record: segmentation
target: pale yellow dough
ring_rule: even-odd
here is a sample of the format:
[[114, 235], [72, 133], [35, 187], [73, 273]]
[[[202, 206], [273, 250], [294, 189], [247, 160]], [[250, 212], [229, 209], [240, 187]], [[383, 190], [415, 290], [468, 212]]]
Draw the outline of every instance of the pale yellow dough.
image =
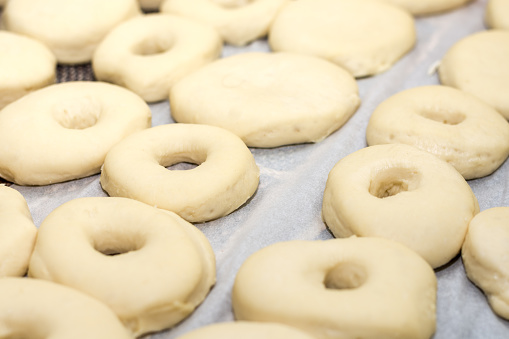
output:
[[485, 16], [485, 20], [486, 24], [489, 28], [498, 29], [502, 29], [509, 30], [509, 0], [489, 0], [486, 7]]
[[55, 82], [56, 64], [56, 59], [50, 50], [41, 43], [33, 39], [16, 34], [4, 31], [0, 31], [0, 110], [8, 104], [27, 94], [35, 90], [51, 84]]
[[[174, 212], [190, 222], [202, 222], [218, 218], [233, 212], [248, 200], [257, 189], [259, 180], [259, 170], [250, 151], [240, 138], [227, 130], [212, 126], [188, 124], [169, 124], [152, 128], [135, 134], [116, 145], [107, 155], [101, 174], [101, 186], [111, 196], [120, 196], [138, 200], [154, 206]], [[188, 162], [199, 166], [188, 170], [169, 170], [165, 168], [183, 162]]]
[[315, 338], [293, 327], [281, 324], [237, 321], [238, 322], [220, 323], [207, 326], [190, 332], [178, 337], [178, 339], [255, 339], [312, 339]]
[[143, 10], [154, 11], [155, 11], [159, 10], [162, 0], [138, 0], [138, 1], [140, 5]]
[[3, 11], [2, 24], [7, 30], [29, 36], [46, 44], [55, 55], [59, 63], [72, 64], [89, 62], [96, 47], [111, 29], [123, 21], [140, 14], [139, 3], [135, 0], [47, 0], [43, 1], [37, 0], [14, 0], [7, 3]]
[[210, 25], [216, 29], [222, 37], [224, 41], [230, 44], [240, 46], [244, 45], [267, 34], [272, 23], [279, 10], [285, 6], [291, 0], [163, 0], [160, 8], [162, 12], [178, 15], [190, 18]]
[[177, 122], [215, 125], [229, 130], [239, 136], [248, 146], [259, 147], [274, 147], [290, 144], [320, 141], [339, 128], [354, 114], [360, 103], [357, 85], [354, 78], [347, 72], [333, 64], [318, 58], [288, 53], [245, 53], [219, 60], [197, 71], [176, 84], [170, 92], [170, 103], [172, 115]]
[[214, 29], [206, 25], [183, 18], [162, 14], [150, 14], [126, 21], [111, 31], [97, 48], [93, 58], [93, 68], [95, 76], [98, 80], [110, 82], [126, 87], [139, 95], [145, 100], [151, 102], [167, 99], [169, 90], [174, 83], [190, 73], [212, 61], [220, 55], [222, 47], [222, 42], [220, 37]]
[[467, 180], [481, 177], [491, 174], [505, 161], [509, 154], [509, 123], [493, 108], [470, 94], [445, 86], [426, 86], [406, 90], [395, 95], [384, 101], [376, 108], [371, 117], [367, 129], [366, 134], [368, 145], [399, 143], [408, 144], [429, 152], [454, 166]]
[[499, 207], [486, 210], [480, 213], [471, 221], [464, 245], [462, 249], [462, 257], [466, 272], [470, 280], [482, 289], [486, 295], [493, 310], [497, 315], [509, 320], [509, 207]]
[[270, 30], [269, 37], [269, 44], [274, 51], [291, 52], [306, 54], [321, 57], [333, 62], [347, 69], [356, 77], [361, 77], [378, 74], [388, 69], [414, 46], [416, 39], [416, 34], [413, 17], [406, 11], [396, 6], [373, 0], [300, 0], [292, 2], [283, 9], [276, 18]]
[[378, 0], [388, 3], [399, 6], [407, 10], [411, 13], [415, 15], [429, 15], [447, 11], [455, 9], [468, 3], [474, 0]]
[[375, 339], [403, 338], [407, 339], [430, 338], [435, 331], [436, 315], [436, 279], [433, 270], [422, 258], [403, 245], [381, 238], [351, 238], [345, 239], [335, 239], [324, 241], [296, 241], [276, 243], [253, 254], [243, 264], [237, 274], [233, 288], [232, 301], [235, 317], [239, 320], [277, 322], [296, 327], [319, 339], [333, 339], [354, 338]]
[[0, 278], [11, 276], [24, 276], [27, 271], [29, 260], [34, 246], [37, 230], [34, 224], [26, 202], [23, 196], [18, 191], [0, 184]]
[[128, 198], [80, 198], [68, 202], [54, 210], [43, 222], [40, 227], [35, 248], [30, 262], [29, 276], [53, 281], [79, 290], [102, 301], [112, 309], [128, 329], [136, 336], [170, 327], [187, 317], [204, 299], [215, 281], [215, 257], [208, 241], [198, 229], [173, 213], [161, 210], [130, 199]]
[[0, 283], [0, 338], [25, 338], [78, 339], [132, 339], [113, 312], [104, 304], [76, 290], [49, 282], [35, 279], [17, 278], [1, 278]]
[[368, 147], [355, 152], [340, 160], [334, 167], [329, 174], [324, 193], [322, 212], [323, 219], [336, 237], [344, 238], [354, 235], [365, 237], [380, 237], [387, 238], [400, 242], [418, 253], [434, 268], [446, 264], [459, 253], [470, 221], [479, 210], [478, 202], [467, 182], [452, 166], [429, 153], [404, 144], [388, 144]]
[[151, 112], [147, 104], [135, 94], [121, 87], [99, 82], [68, 82], [50, 86], [31, 93], [4, 108], [0, 113], [0, 176], [19, 185], [45, 185], [83, 177], [98, 173], [107, 153], [112, 146], [131, 133], [150, 127], [151, 123]]
[[466, 37], [453, 45], [444, 56], [439, 67], [439, 76], [442, 84], [460, 89], [476, 96], [492, 106], [507, 119], [509, 119], [509, 77], [509, 31], [499, 30], [491, 30], [477, 33]]

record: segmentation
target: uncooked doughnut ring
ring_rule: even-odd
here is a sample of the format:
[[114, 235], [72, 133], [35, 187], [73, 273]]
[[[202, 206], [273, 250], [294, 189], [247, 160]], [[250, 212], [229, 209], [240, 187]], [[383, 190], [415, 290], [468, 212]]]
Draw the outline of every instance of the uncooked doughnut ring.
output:
[[167, 99], [170, 88], [174, 83], [193, 71], [216, 59], [220, 55], [222, 48], [222, 41], [217, 32], [209, 26], [180, 17], [162, 14], [151, 14], [134, 18], [121, 24], [110, 32], [97, 48], [93, 58], [93, 68], [95, 76], [98, 80], [110, 82], [126, 87], [139, 95], [145, 100], [151, 102]]
[[[256, 191], [259, 180], [259, 170], [251, 153], [239, 137], [228, 131], [214, 126], [188, 124], [169, 124], [152, 128], [135, 134], [116, 145], [107, 155], [101, 174], [101, 186], [111, 196], [121, 196], [141, 201], [153, 206], [174, 212], [190, 222], [200, 222], [215, 219], [230, 213], [242, 205]], [[165, 168], [182, 162], [197, 163], [198, 167], [188, 170], [169, 170]]]
[[68, 82], [50, 86], [31, 93], [4, 108], [0, 115], [0, 176], [19, 185], [45, 185], [83, 177], [98, 173], [107, 153], [112, 146], [131, 133], [150, 127], [151, 123], [151, 112], [147, 104], [135, 94], [118, 86], [97, 82]]
[[68, 287], [41, 280], [21, 278], [1, 278], [0, 283], [0, 337], [5, 338], [25, 338], [78, 339], [132, 339], [113, 312], [105, 305], [95, 299]]
[[286, 339], [290, 338], [295, 339], [314, 339], [311, 336], [293, 327], [281, 324], [273, 323], [265, 323], [236, 321], [238, 322], [219, 323], [200, 328], [177, 338], [180, 339], [236, 339], [240, 338], [245, 339]]
[[399, 6], [407, 10], [414, 15], [429, 15], [447, 11], [457, 8], [464, 5], [473, 0], [379, 0]]
[[486, 24], [489, 28], [498, 29], [502, 29], [509, 30], [509, 1], [505, 0], [489, 0], [486, 6], [485, 16], [485, 20]]
[[418, 253], [434, 268], [444, 265], [458, 254], [462, 246], [469, 222], [479, 210], [478, 202], [467, 182], [452, 166], [429, 153], [404, 144], [374, 145], [355, 152], [340, 160], [330, 172], [324, 193], [322, 212], [323, 219], [336, 237], [348, 237], [352, 235], [387, 238], [401, 242]]
[[319, 339], [355, 338], [372, 339], [388, 338], [427, 339], [435, 332], [436, 280], [433, 270], [422, 258], [403, 245], [381, 238], [353, 238], [323, 241], [294, 241], [277, 243], [261, 250], [250, 256], [241, 267], [236, 277], [232, 294], [233, 309], [236, 319], [281, 323], [296, 327]]
[[30, 257], [34, 246], [37, 230], [34, 224], [26, 202], [23, 196], [18, 191], [0, 184], [0, 278], [8, 276], [24, 276], [27, 270]]
[[233, 45], [241, 46], [266, 35], [276, 15], [280, 9], [290, 2], [289, 0], [163, 0], [160, 8], [162, 12], [183, 16], [208, 24], [215, 28], [226, 42]]
[[173, 213], [157, 209], [131, 199], [102, 197], [76, 199], [62, 205], [52, 212], [41, 224], [34, 251], [29, 268], [29, 276], [53, 281], [77, 289], [102, 301], [112, 309], [128, 329], [136, 336], [170, 327], [189, 315], [204, 299], [215, 281], [215, 258], [208, 241], [198, 229]]
[[366, 133], [368, 145], [395, 143], [401, 143], [408, 144], [429, 152], [454, 166], [466, 179], [478, 178], [491, 174], [505, 161], [509, 154], [509, 123], [493, 108], [470, 94], [445, 86], [426, 86], [406, 90], [395, 95], [386, 100], [377, 107], [370, 118]]

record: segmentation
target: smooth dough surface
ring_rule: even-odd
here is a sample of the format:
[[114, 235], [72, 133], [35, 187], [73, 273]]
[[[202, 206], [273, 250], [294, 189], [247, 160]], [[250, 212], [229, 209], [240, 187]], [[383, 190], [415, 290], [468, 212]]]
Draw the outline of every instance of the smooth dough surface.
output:
[[423, 259], [403, 245], [382, 238], [360, 238], [353, 237], [346, 239], [333, 239], [325, 241], [301, 241], [281, 242], [267, 247], [251, 255], [239, 269], [232, 291], [232, 303], [235, 317], [239, 320], [277, 322], [296, 327], [319, 339], [345, 338], [386, 339], [392, 338], [421, 339], [430, 338], [435, 331], [436, 313], [436, 280], [433, 270]]
[[429, 153], [404, 144], [374, 145], [357, 151], [340, 160], [329, 173], [323, 198], [322, 215], [325, 222], [336, 237], [341, 238], [352, 236], [388, 238], [400, 242], [417, 252], [434, 268], [444, 265], [458, 254], [462, 246], [469, 222], [479, 210], [478, 202], [467, 182], [452, 166]]
[[16, 34], [4, 31], [0, 31], [0, 110], [8, 104], [14, 101], [28, 93], [51, 84], [55, 82], [56, 64], [56, 59], [50, 50], [41, 43], [33, 39]]
[[489, 28], [498, 29], [502, 29], [509, 30], [509, 0], [489, 0], [486, 7], [485, 16], [485, 20], [486, 24]]
[[411, 13], [415, 15], [429, 15], [447, 11], [457, 8], [466, 4], [474, 0], [379, 0], [399, 6], [407, 10]]
[[53, 281], [79, 290], [102, 301], [112, 309], [128, 329], [136, 336], [170, 327], [187, 317], [206, 296], [215, 281], [215, 257], [208, 241], [198, 229], [173, 213], [161, 210], [130, 199], [102, 197], [76, 199], [62, 205], [52, 212], [41, 224], [29, 269], [29, 276]]
[[290, 144], [320, 141], [339, 128], [354, 114], [360, 103], [357, 85], [354, 78], [347, 72], [333, 64], [315, 57], [286, 53], [245, 53], [219, 60], [195, 72], [176, 84], [170, 92], [170, 103], [172, 115], [177, 122], [214, 125], [227, 129], [239, 136], [249, 147], [274, 147]]
[[95, 76], [98, 80], [110, 82], [126, 87], [139, 95], [145, 100], [151, 102], [167, 99], [169, 90], [174, 83], [190, 73], [212, 61], [220, 55], [222, 48], [222, 42], [217, 32], [209, 26], [183, 18], [162, 14], [150, 14], [131, 19], [121, 24], [111, 31], [97, 48], [93, 58], [93, 68]]
[[493, 310], [498, 315], [509, 320], [509, 232], [509, 207], [496, 207], [481, 212], [471, 221], [464, 245], [462, 249], [462, 257], [466, 272], [470, 280], [472, 281], [484, 291]]
[[55, 55], [59, 63], [72, 64], [89, 62], [96, 47], [111, 29], [123, 21], [140, 14], [138, 0], [47, 0], [43, 1], [37, 0], [14, 0], [8, 2], [3, 10], [2, 25], [8, 30], [29, 36], [44, 43]]
[[454, 166], [466, 179], [478, 178], [491, 174], [505, 161], [509, 154], [509, 123], [493, 108], [472, 95], [446, 86], [424, 86], [403, 91], [391, 97], [380, 104], [372, 114], [367, 129], [366, 134], [368, 145], [396, 143], [408, 144], [429, 152]]
[[388, 69], [414, 46], [416, 39], [416, 35], [413, 17], [406, 11], [396, 6], [373, 0], [300, 0], [292, 2], [281, 10], [270, 29], [269, 44], [274, 51], [291, 52], [312, 55], [324, 58], [337, 64], [348, 70], [356, 77], [361, 77], [378, 74]]
[[279, 10], [285, 6], [291, 0], [163, 0], [160, 11], [190, 18], [210, 25], [216, 29], [222, 37], [224, 41], [230, 44], [240, 46], [244, 45], [267, 34], [272, 23]]
[[99, 173], [106, 154], [113, 145], [131, 133], [150, 127], [151, 123], [151, 112], [149, 107], [140, 97], [125, 89], [117, 86], [99, 82], [67, 82], [46, 87], [31, 93], [4, 108], [0, 113], [0, 176], [19, 185], [43, 185], [75, 179]]
[[236, 339], [240, 338], [245, 339], [286, 339], [290, 338], [295, 339], [314, 339], [306, 333], [299, 330], [293, 327], [281, 324], [237, 321], [238, 322], [220, 323], [206, 326], [190, 332], [178, 337], [178, 339]]
[[26, 274], [30, 257], [34, 246], [37, 230], [34, 224], [26, 202], [23, 196], [17, 191], [4, 185], [0, 185], [0, 278], [11, 276], [23, 276]]
[[78, 339], [132, 339], [113, 312], [105, 305], [97, 300], [73, 289], [46, 281], [34, 279], [20, 278], [1, 278], [0, 284], [0, 338], [25, 338]]
[[[203, 222], [221, 217], [234, 211], [247, 201], [257, 189], [259, 180], [259, 170], [250, 151], [240, 138], [227, 130], [212, 126], [188, 124], [169, 124], [156, 127], [137, 133], [117, 144], [107, 155], [101, 174], [101, 186], [111, 196], [121, 196], [141, 201], [153, 206], [174, 212], [190, 222]], [[183, 162], [199, 165], [189, 170], [169, 170], [165, 168]]]
[[492, 106], [507, 119], [509, 119], [509, 77], [509, 31], [499, 30], [491, 30], [477, 33], [466, 37], [453, 45], [444, 56], [439, 67], [439, 76], [442, 84], [460, 89], [476, 96]]

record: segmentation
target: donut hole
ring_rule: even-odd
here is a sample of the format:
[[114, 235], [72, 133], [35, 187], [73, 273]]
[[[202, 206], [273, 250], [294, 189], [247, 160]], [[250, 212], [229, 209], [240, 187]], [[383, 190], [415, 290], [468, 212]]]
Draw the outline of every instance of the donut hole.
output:
[[163, 157], [159, 160], [160, 165], [170, 170], [191, 170], [197, 167], [201, 164], [206, 160], [206, 153], [204, 152], [197, 151], [190, 154], [175, 154], [167, 155]]
[[337, 290], [344, 289], [354, 289], [359, 287], [364, 284], [367, 278], [367, 274], [365, 269], [361, 266], [357, 264], [351, 263], [339, 263], [327, 272], [323, 283], [327, 289], [333, 289]]
[[381, 199], [391, 197], [404, 192], [415, 190], [419, 185], [421, 176], [419, 172], [413, 169], [396, 167], [392, 167], [383, 170], [377, 173], [370, 183], [369, 190], [370, 194]]
[[181, 170], [185, 171], [186, 170], [190, 170], [200, 165], [198, 164], [187, 162], [181, 162], [165, 167], [169, 170]]
[[226, 9], [234, 9], [242, 7], [249, 5], [255, 1], [256, 0], [212, 0], [212, 2]]
[[420, 112], [420, 115], [425, 118], [431, 120], [444, 124], [449, 125], [455, 125], [459, 124], [464, 121], [466, 117], [463, 113], [457, 112], [446, 111], [436, 110], [427, 109]]
[[120, 255], [136, 251], [140, 249], [144, 246], [145, 242], [143, 238], [138, 235], [116, 234], [103, 234], [94, 242], [93, 246], [95, 250], [107, 256], [113, 256]]
[[81, 97], [77, 98], [64, 100], [56, 104], [52, 110], [54, 119], [63, 127], [67, 129], [77, 129], [79, 130], [88, 128], [94, 126], [97, 122], [100, 116], [102, 110], [101, 105], [97, 100], [92, 97]]
[[154, 34], [154, 35], [147, 37], [141, 41], [135, 44], [132, 48], [132, 53], [136, 55], [143, 56], [151, 56], [160, 54], [164, 53], [168, 51], [172, 48], [174, 43], [174, 39], [172, 35], [168, 34]]

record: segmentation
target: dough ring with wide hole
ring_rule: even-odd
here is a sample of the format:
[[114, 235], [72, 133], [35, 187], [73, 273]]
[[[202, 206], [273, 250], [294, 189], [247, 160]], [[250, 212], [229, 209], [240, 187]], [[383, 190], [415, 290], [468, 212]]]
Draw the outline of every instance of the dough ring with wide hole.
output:
[[[259, 170], [251, 153], [239, 137], [228, 131], [214, 126], [186, 124], [168, 124], [146, 130], [127, 138], [115, 146], [106, 157], [101, 176], [101, 186], [111, 196], [121, 196], [141, 201], [153, 206], [172, 211], [191, 222], [202, 222], [218, 218], [231, 213], [247, 201], [257, 189], [259, 180]], [[183, 162], [199, 165], [189, 170], [169, 170], [165, 168]]]
[[172, 115], [177, 122], [215, 125], [229, 130], [238, 135], [248, 146], [259, 147], [274, 147], [290, 144], [320, 141], [339, 128], [354, 114], [360, 103], [357, 85], [354, 78], [347, 72], [331, 63], [315, 57], [286, 53], [246, 53], [219, 60], [193, 73], [175, 85], [170, 92], [170, 102]]
[[497, 207], [483, 211], [474, 217], [470, 223], [469, 228], [462, 250], [462, 258], [468, 278], [483, 290], [487, 297], [491, 307], [496, 314], [504, 318], [509, 320], [509, 291], [507, 287], [509, 283], [509, 207]]
[[37, 0], [17, 0], [8, 2], [3, 10], [2, 25], [8, 30], [29, 36], [44, 43], [55, 55], [59, 63], [72, 64], [89, 62], [96, 47], [111, 29], [123, 21], [140, 14], [139, 3], [135, 0], [47, 0], [43, 1]]
[[300, 0], [292, 2], [281, 10], [270, 29], [269, 44], [274, 51], [291, 52], [306, 54], [321, 57], [340, 65], [349, 71], [356, 77], [361, 77], [378, 74], [388, 69], [414, 46], [416, 39], [416, 35], [413, 17], [406, 11], [396, 6], [373, 0]]
[[151, 111], [147, 104], [135, 94], [118, 86], [97, 82], [68, 82], [50, 86], [31, 93], [4, 108], [0, 113], [0, 177], [21, 185], [45, 185], [83, 177], [99, 173], [106, 154], [113, 145], [131, 133], [150, 127], [151, 123]]
[[458, 254], [462, 246], [469, 222], [479, 210], [478, 202], [466, 180], [449, 164], [429, 153], [404, 144], [388, 144], [368, 147], [355, 152], [340, 160], [329, 173], [324, 194], [322, 211], [323, 219], [335, 236], [342, 238], [354, 235], [365, 237], [379, 237], [388, 238], [402, 243], [418, 253], [434, 268], [446, 264]]
[[441, 61], [439, 68], [439, 76], [442, 84], [460, 89], [476, 96], [492, 106], [507, 119], [509, 119], [509, 77], [509, 31], [497, 30], [492, 30], [476, 33], [460, 40], [449, 49]]
[[173, 213], [155, 208], [134, 200], [122, 198], [97, 197], [72, 200], [54, 210], [41, 224], [29, 268], [29, 276], [49, 280], [74, 288], [98, 299], [110, 307], [129, 330], [136, 336], [170, 327], [187, 317], [204, 299], [215, 281], [215, 257], [208, 241], [198, 229]]
[[414, 15], [428, 15], [435, 14], [451, 10], [459, 7], [464, 5], [474, 0], [379, 0], [384, 2], [399, 6], [407, 10]]
[[160, 8], [162, 12], [178, 15], [202, 22], [212, 26], [219, 32], [225, 42], [234, 45], [241, 46], [266, 35], [275, 17], [280, 9], [290, 2], [289, 0], [163, 0]]
[[97, 48], [93, 58], [93, 68], [95, 76], [98, 80], [110, 82], [126, 87], [139, 95], [145, 100], [151, 102], [167, 99], [169, 90], [174, 83], [193, 71], [216, 59], [221, 54], [222, 42], [217, 32], [212, 27], [183, 18], [162, 14], [151, 14], [131, 19], [121, 24], [110, 32]]
[[235, 317], [239, 320], [278, 322], [299, 328], [320, 339], [358, 338], [371, 339], [390, 338], [423, 339], [430, 338], [435, 331], [436, 315], [436, 279], [433, 270], [422, 258], [403, 245], [382, 238], [360, 238], [353, 237], [346, 239], [334, 239], [323, 241], [294, 241], [277, 243], [252, 254], [239, 269], [233, 288], [232, 303]]
[[290, 338], [295, 339], [311, 339], [315, 338], [306, 333], [301, 331], [296, 328], [281, 324], [273, 323], [250, 322], [238, 321], [237, 322], [219, 323], [203, 327], [178, 337], [178, 339], [236, 339], [240, 338], [245, 339], [286, 339]]
[[18, 191], [0, 184], [0, 278], [8, 276], [23, 276], [26, 274], [30, 257], [34, 246], [37, 230], [34, 224], [26, 202], [23, 196]]
[[41, 43], [30, 38], [0, 30], [0, 110], [8, 104], [14, 101], [28, 93], [51, 84], [55, 82], [56, 64], [56, 59], [50, 50]]
[[368, 145], [396, 143], [408, 144], [429, 152], [454, 166], [466, 179], [478, 178], [491, 174], [505, 161], [509, 154], [509, 123], [493, 108], [470, 94], [445, 86], [427, 86], [406, 90], [395, 95], [386, 100], [377, 107], [370, 118], [366, 133]]
[[486, 7], [485, 16], [485, 20], [486, 24], [489, 28], [498, 29], [502, 29], [509, 30], [509, 0], [489, 0]]
[[76, 290], [46, 281], [34, 279], [20, 278], [1, 278], [0, 284], [0, 338], [25, 338], [78, 339], [128, 339], [132, 338], [112, 311], [105, 305], [99, 301]]

